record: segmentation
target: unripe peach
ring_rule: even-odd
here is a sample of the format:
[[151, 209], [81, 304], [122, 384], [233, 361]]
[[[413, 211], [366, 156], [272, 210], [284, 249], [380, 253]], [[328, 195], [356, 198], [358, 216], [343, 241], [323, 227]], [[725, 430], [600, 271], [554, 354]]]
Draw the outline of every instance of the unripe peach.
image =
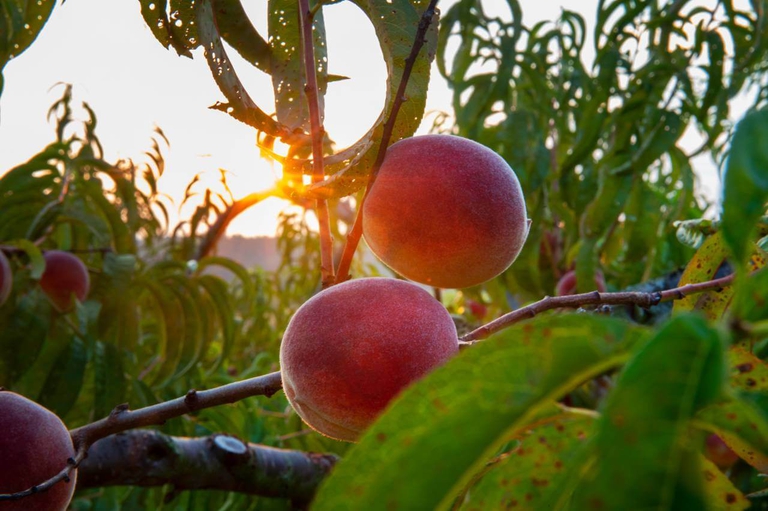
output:
[[290, 321], [281, 344], [280, 361], [284, 390], [292, 406], [307, 424], [320, 433], [339, 440], [355, 441], [400, 391], [458, 352], [457, 335], [453, 320], [447, 310], [424, 289], [406, 281], [384, 278], [365, 278], [347, 281], [320, 292], [301, 306]]
[[51, 250], [44, 253], [46, 265], [45, 270], [39, 282], [41, 287], [57, 310], [64, 312], [70, 311], [74, 306], [74, 296], [80, 302], [84, 301], [88, 293], [90, 285], [88, 270], [82, 261], [76, 256], [68, 252], [56, 250]]
[[12, 286], [12, 273], [10, 263], [4, 253], [0, 250], [0, 306], [3, 305], [8, 298], [10, 294]]
[[[561, 277], [556, 285], [555, 292], [556, 296], [562, 296], [577, 294], [577, 284], [576, 271], [572, 270], [567, 272]], [[607, 290], [604, 276], [601, 270], [596, 270], [594, 277], [595, 289], [601, 293]]]
[[492, 150], [474, 141], [451, 135], [427, 135], [405, 139], [394, 144], [389, 148], [376, 180], [363, 206], [363, 230], [365, 239], [372, 250], [385, 264], [409, 279], [431, 286], [446, 288], [463, 288], [483, 283], [504, 271], [517, 257], [527, 237], [528, 223], [522, 190], [516, 175], [505, 161]]
[[[38, 404], [18, 394], [7, 391], [0, 391], [0, 493], [17, 493], [39, 484], [54, 476], [67, 466], [67, 460], [75, 455], [71, 438], [66, 427], [56, 415]], [[8, 501], [0, 501], [0, 511], [21, 511], [32, 510], [63, 511], [67, 508], [75, 488], [76, 472], [72, 471], [70, 482], [59, 482], [50, 489], [18, 500]]]

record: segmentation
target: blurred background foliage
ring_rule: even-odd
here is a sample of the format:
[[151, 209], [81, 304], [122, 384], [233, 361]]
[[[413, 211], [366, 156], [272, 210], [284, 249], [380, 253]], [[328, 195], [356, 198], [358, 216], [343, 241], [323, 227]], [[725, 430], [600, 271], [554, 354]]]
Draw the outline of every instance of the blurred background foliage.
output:
[[[319, 289], [319, 255], [310, 199], [318, 196], [359, 198], [425, 1], [401, 0], [356, 1], [374, 25], [389, 71], [386, 106], [375, 126], [351, 147], [336, 150], [328, 139], [328, 178], [319, 185], [304, 186], [302, 177], [309, 169], [301, 69], [248, 23], [239, 0], [185, 2], [140, 0], [143, 15], [159, 42], [185, 56], [203, 43], [211, 72], [227, 101], [216, 107], [257, 129], [264, 154], [272, 154], [278, 139], [292, 147], [280, 159], [286, 170], [276, 193], [306, 207], [303, 213], [285, 213], [276, 232], [281, 263], [275, 271], [244, 267], [201, 247], [220, 237], [221, 220], [237, 206], [222, 175], [222, 191], [201, 190], [193, 180], [185, 197], [199, 203], [191, 218], [169, 225], [170, 201], [158, 190], [169, 142], [158, 129], [140, 160], [105, 161], [98, 139], [96, 114], [86, 105], [73, 105], [68, 85], [50, 111], [55, 141], [0, 178], [0, 243], [12, 262], [14, 285], [10, 299], [0, 310], [0, 385], [34, 398], [76, 427], [106, 415], [123, 401], [136, 408], [178, 397], [192, 388], [206, 388], [277, 370], [279, 341], [292, 313]], [[423, 115], [431, 52], [454, 93], [452, 113], [438, 118], [433, 130], [466, 136], [493, 148], [509, 162], [521, 180], [533, 224], [523, 254], [503, 276], [476, 288], [442, 293], [442, 299], [463, 330], [554, 292], [556, 280], [575, 266], [582, 291], [591, 290], [594, 272], [603, 271], [611, 291], [653, 281], [656, 288], [707, 280], [721, 268], [737, 268], [742, 274], [765, 266], [765, 152], [768, 44], [765, 0], [743, 5], [721, 0], [709, 7], [695, 1], [604, 0], [592, 21], [565, 9], [555, 21], [526, 26], [520, 3], [508, 0], [510, 19], [487, 15], [480, 1], [460, 0], [443, 12], [439, 31], [429, 32], [427, 50], [416, 65], [394, 140], [412, 135]], [[632, 435], [647, 443], [658, 458], [629, 460], [644, 489], [680, 492], [682, 508], [744, 509], [748, 493], [758, 509], [768, 453], [768, 388], [765, 272], [741, 281], [727, 297], [714, 291], [646, 316], [662, 326], [643, 328], [597, 315], [545, 317], [513, 328], [472, 349], [403, 396], [340, 465], [317, 502], [320, 509], [373, 509], [381, 496], [404, 507], [419, 502], [458, 509], [490, 509], [535, 497], [562, 510], [576, 485], [575, 503], [598, 498], [617, 509], [631, 507], [633, 494], [609, 478], [628, 458], [609, 457], [613, 449], [628, 448], [613, 417], [630, 417]], [[168, 434], [198, 436], [223, 431], [263, 445], [345, 454], [351, 447], [307, 431], [280, 392], [270, 399], [251, 399], [187, 416], [157, 428]], [[125, 487], [79, 492], [73, 509], [285, 509], [286, 502], [233, 494]], [[89, 298], [70, 314], [56, 313], [35, 284], [43, 270], [43, 250], [71, 250], [86, 262], [93, 282]], [[54, 2], [0, 1], [0, 68], [30, 44], [53, 9]], [[226, 57], [222, 40], [257, 68], [271, 74], [277, 93], [274, 108], [260, 108], [251, 101]], [[730, 147], [723, 220], [695, 192], [694, 157], [708, 155], [724, 166]], [[700, 457], [705, 433], [725, 437], [744, 460], [720, 469]], [[531, 448], [542, 461], [567, 463], [567, 473], [551, 478], [542, 466], [507, 462]], [[344, 78], [326, 74], [322, 16], [314, 18], [320, 86]], [[300, 44], [292, 20], [270, 19], [269, 36]], [[731, 99], [747, 95], [752, 113], [733, 134]], [[342, 208], [332, 208], [335, 238], [342, 241], [348, 221]], [[358, 255], [354, 276], [380, 272]], [[697, 147], [685, 150], [682, 138], [693, 129], [700, 134]], [[270, 13], [295, 9], [294, 2], [270, 0]], [[436, 470], [435, 448], [456, 464]], [[716, 326], [685, 314], [703, 312]], [[606, 468], [591, 473], [597, 455]], [[661, 424], [659, 432], [643, 429], [644, 423]], [[539, 480], [528, 479], [532, 470], [542, 470]], [[669, 378], [656, 374], [667, 363]], [[381, 447], [377, 433], [392, 440]]]

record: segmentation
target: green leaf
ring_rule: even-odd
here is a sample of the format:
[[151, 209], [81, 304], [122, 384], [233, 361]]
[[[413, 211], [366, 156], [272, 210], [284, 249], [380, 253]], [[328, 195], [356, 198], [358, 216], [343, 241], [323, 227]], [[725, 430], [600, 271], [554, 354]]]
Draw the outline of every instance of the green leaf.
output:
[[123, 367], [123, 358], [118, 348], [114, 344], [97, 341], [95, 346], [94, 361], [94, 417], [106, 417], [114, 407], [124, 402], [127, 385]]
[[6, 304], [0, 311], [0, 375], [0, 386], [9, 386], [29, 368], [35, 362], [47, 336], [50, 319], [50, 306], [47, 300], [39, 292], [28, 294], [19, 299], [15, 309]]
[[240, 0], [217, 0], [213, 8], [217, 26], [221, 37], [237, 51], [247, 61], [259, 69], [267, 73], [271, 73], [271, 50], [269, 45], [253, 26], [244, 10]]
[[[27, 49], [37, 37], [53, 11], [55, 4], [55, 0], [1, 0], [0, 5], [0, 73], [9, 60], [18, 56]], [[0, 95], [2, 92], [2, 83], [0, 79]]]
[[[275, 101], [277, 119], [291, 131], [300, 130], [305, 133], [310, 132], [308, 103], [305, 92], [306, 76], [305, 78], [302, 34], [299, 21], [299, 3], [294, 0], [269, 0], [269, 13], [268, 22], [271, 52], [271, 72]], [[313, 21], [313, 39], [318, 87], [318, 99], [321, 113], [323, 110], [324, 98], [327, 87], [326, 75], [328, 68], [324, 19], [320, 8], [315, 15]]]
[[[325, 159], [327, 179], [309, 187], [309, 191], [325, 196], [338, 197], [349, 195], [363, 187], [379, 148], [373, 141], [381, 140], [384, 126], [394, 104], [397, 89], [402, 77], [405, 62], [412, 48], [420, 18], [429, 3], [425, 0], [395, 0], [385, 2], [361, 0], [352, 0], [369, 19], [375, 30], [387, 68], [388, 75], [384, 109], [370, 130], [353, 145]], [[437, 19], [433, 19], [425, 38], [426, 42], [416, 59], [405, 93], [407, 100], [402, 104], [392, 134], [391, 143], [413, 135], [420, 124], [424, 113], [431, 65], [437, 47]], [[308, 163], [304, 169], [305, 174], [311, 171]]]
[[38, 400], [41, 405], [49, 409], [59, 416], [63, 416], [74, 406], [84, 382], [85, 371], [88, 359], [87, 349], [83, 341], [77, 337], [73, 337], [67, 347], [59, 355], [44, 384]]
[[[721, 230], [706, 239], [686, 267], [679, 281], [679, 286], [712, 280], [720, 267], [725, 261], [729, 253]], [[690, 295], [674, 302], [673, 313], [677, 314], [688, 311], [702, 310], [709, 319], [719, 319], [729, 304], [733, 294], [732, 287], [698, 294]]]
[[730, 383], [732, 387], [745, 392], [759, 392], [768, 394], [768, 364], [743, 347], [737, 345], [730, 348], [728, 352], [728, 364], [731, 369]]
[[768, 140], [768, 109], [749, 113], [737, 125], [732, 141], [724, 179], [724, 192], [722, 222], [722, 229], [724, 238], [733, 253], [738, 264], [745, 264], [749, 255], [756, 224], [766, 210], [766, 201], [768, 197], [768, 144], [757, 142]]
[[45, 260], [42, 252], [38, 246], [31, 241], [24, 239], [11, 242], [10, 245], [15, 246], [23, 250], [29, 259], [30, 277], [34, 280], [39, 280], [41, 277], [45, 269]]
[[679, 316], [670, 321], [645, 345], [640, 349], [623, 370], [597, 424], [592, 449], [593, 464], [575, 491], [572, 509], [618, 509], [699, 510], [706, 508], [702, 479], [693, 475], [701, 474], [698, 453], [690, 441], [689, 423], [695, 413], [721, 395], [725, 374], [723, 342], [716, 331], [708, 327], [704, 320], [695, 316]]
[[214, 14], [209, 0], [198, 0], [197, 7], [197, 31], [212, 75], [221, 91], [228, 100], [227, 104], [216, 103], [213, 108], [226, 112], [238, 120], [270, 135], [277, 137], [287, 135], [288, 131], [285, 127], [280, 125], [255, 104], [238, 78], [227, 56], [215, 23]]
[[696, 416], [695, 426], [703, 430], [715, 433], [720, 436], [729, 447], [748, 463], [764, 473], [768, 473], [768, 416], [765, 411], [753, 405], [745, 399], [731, 396], [700, 411]]
[[237, 334], [235, 320], [235, 312], [231, 297], [228, 291], [226, 283], [222, 280], [211, 275], [203, 275], [196, 280], [210, 297], [217, 311], [222, 331], [222, 341], [219, 356], [209, 371], [210, 374], [221, 365], [222, 362], [228, 357], [233, 346], [234, 346]]
[[581, 383], [624, 362], [630, 347], [641, 338], [642, 331], [626, 323], [603, 317], [580, 315], [563, 315], [537, 318], [528, 323], [517, 325], [470, 348], [405, 391], [387, 410], [340, 463], [318, 493], [314, 509], [432, 509], [448, 506], [456, 494], [508, 438], [508, 434], [524, 425], [544, 407]]
[[219, 266], [231, 272], [237, 277], [240, 283], [244, 298], [247, 302], [252, 299], [256, 292], [254, 285], [247, 269], [235, 261], [224, 257], [208, 256], [198, 261], [198, 273], [202, 273], [208, 266]]
[[750, 507], [750, 501], [734, 485], [728, 477], [711, 461], [702, 457], [699, 462], [702, 464], [704, 487], [708, 511], [741, 511]]
[[487, 471], [478, 482], [470, 488], [459, 509], [469, 511], [479, 511], [497, 509], [543, 510], [552, 509], [561, 493], [569, 471], [578, 469], [576, 462], [580, 460], [579, 453], [591, 435], [597, 414], [582, 412], [562, 411], [558, 414], [538, 421], [532, 427], [526, 427], [518, 445], [513, 449], [492, 461]]

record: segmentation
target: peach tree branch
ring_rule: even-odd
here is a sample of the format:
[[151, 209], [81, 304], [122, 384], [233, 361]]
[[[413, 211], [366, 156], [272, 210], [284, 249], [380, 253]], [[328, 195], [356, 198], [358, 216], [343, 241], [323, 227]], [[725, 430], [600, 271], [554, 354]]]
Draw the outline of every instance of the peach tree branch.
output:
[[357, 214], [353, 225], [347, 237], [342, 256], [337, 269], [336, 282], [342, 282], [348, 279], [351, 262], [362, 235], [363, 205], [373, 185], [386, 153], [398, 113], [405, 99], [405, 91], [414, 65], [419, 52], [424, 44], [427, 31], [435, 15], [438, 0], [431, 0], [420, 19], [415, 38], [410, 54], [406, 59], [403, 74], [401, 78], [391, 112], [384, 126], [382, 137], [376, 159], [372, 167], [364, 193], [357, 210]]
[[136, 428], [164, 424], [167, 420], [202, 409], [236, 402], [249, 397], [262, 395], [270, 397], [283, 387], [280, 372], [274, 372], [268, 374], [232, 383], [208, 390], [201, 391], [191, 390], [183, 397], [131, 411], [126, 404], [119, 405], [105, 418], [70, 431], [75, 450], [75, 456], [67, 461], [67, 465], [58, 474], [47, 480], [23, 491], [11, 494], [0, 494], [0, 501], [19, 499], [48, 489], [62, 481], [69, 481], [71, 472], [78, 467], [88, 454], [89, 447], [97, 441], [110, 435]]
[[214, 490], [231, 491], [268, 497], [290, 499], [295, 506], [309, 503], [319, 484], [327, 475], [338, 460], [337, 455], [309, 453], [295, 450], [281, 449], [243, 442], [235, 437], [219, 434], [206, 437], [188, 438], [171, 436], [152, 430], [133, 430], [105, 437], [94, 443], [78, 470], [77, 489], [113, 486], [129, 486], [151, 487], [171, 484], [174, 492], [182, 490]]
[[545, 311], [561, 308], [575, 308], [587, 305], [636, 305], [645, 308], [649, 308], [663, 302], [680, 299], [689, 295], [722, 288], [731, 284], [734, 278], [733, 274], [724, 277], [700, 283], [686, 285], [662, 291], [648, 293], [635, 291], [629, 292], [601, 293], [597, 291], [586, 293], [556, 297], [546, 297], [536, 302], [503, 315], [496, 319], [468, 333], [460, 338], [460, 343], [464, 346], [470, 345], [514, 324], [526, 319], [530, 319]]
[[[299, 11], [300, 25], [302, 32], [302, 46], [306, 80], [305, 89], [308, 104], [311, 130], [313, 161], [312, 183], [317, 183], [324, 179], [323, 143], [324, 129], [321, 119], [315, 63], [313, 31], [313, 14], [310, 10], [309, 0], [299, 0]], [[330, 226], [330, 218], [327, 200], [319, 197], [316, 201], [316, 211], [319, 224], [321, 267], [321, 277], [323, 288], [334, 284], [333, 241]]]

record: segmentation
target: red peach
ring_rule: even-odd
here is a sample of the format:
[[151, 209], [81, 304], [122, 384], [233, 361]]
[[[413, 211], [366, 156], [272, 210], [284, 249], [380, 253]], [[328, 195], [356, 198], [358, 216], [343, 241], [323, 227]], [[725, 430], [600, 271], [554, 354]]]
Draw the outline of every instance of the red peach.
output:
[[481, 320], [487, 315], [488, 309], [486, 305], [471, 299], [468, 299], [466, 302], [467, 306], [474, 317]]
[[88, 271], [83, 262], [76, 256], [68, 252], [56, 250], [51, 250], [44, 253], [46, 265], [45, 270], [39, 282], [41, 287], [57, 310], [64, 312], [70, 311], [74, 306], [74, 298], [81, 302], [85, 300], [89, 290], [90, 282]]
[[726, 469], [731, 467], [741, 458], [725, 443], [721, 437], [715, 434], [709, 434], [706, 439], [705, 446], [705, 456], [721, 469]]
[[290, 321], [281, 343], [280, 360], [284, 390], [292, 406], [310, 427], [331, 438], [353, 441], [375, 420], [393, 398], [407, 386], [450, 358], [458, 352], [458, 339], [453, 320], [445, 308], [426, 291], [413, 283], [387, 278], [364, 278], [347, 281], [329, 288], [314, 296], [300, 307]]
[[[0, 391], [0, 453], [2, 453], [0, 464], [0, 493], [16, 493], [37, 485], [54, 476], [67, 466], [67, 459], [73, 457], [75, 453], [70, 435], [65, 425], [56, 415], [38, 404], [18, 394], [7, 391]], [[76, 472], [73, 471], [70, 482], [59, 482], [50, 489], [18, 500], [0, 501], [0, 511], [15, 511], [36, 510], [59, 511], [66, 510], [75, 488]]]
[[521, 251], [528, 232], [528, 223], [522, 189], [515, 174], [503, 158], [490, 149], [474, 141], [451, 135], [427, 135], [405, 139], [392, 145], [388, 150], [375, 182], [363, 205], [363, 231], [366, 242], [381, 261], [407, 278], [426, 285], [443, 288], [464, 288], [480, 284], [498, 275], [509, 267]]
[[[566, 273], [561, 277], [556, 285], [555, 292], [556, 296], [563, 296], [577, 294], [577, 288], [576, 271], [572, 270]], [[607, 291], [604, 275], [601, 270], [597, 270], [594, 277], [595, 289], [602, 293]]]

